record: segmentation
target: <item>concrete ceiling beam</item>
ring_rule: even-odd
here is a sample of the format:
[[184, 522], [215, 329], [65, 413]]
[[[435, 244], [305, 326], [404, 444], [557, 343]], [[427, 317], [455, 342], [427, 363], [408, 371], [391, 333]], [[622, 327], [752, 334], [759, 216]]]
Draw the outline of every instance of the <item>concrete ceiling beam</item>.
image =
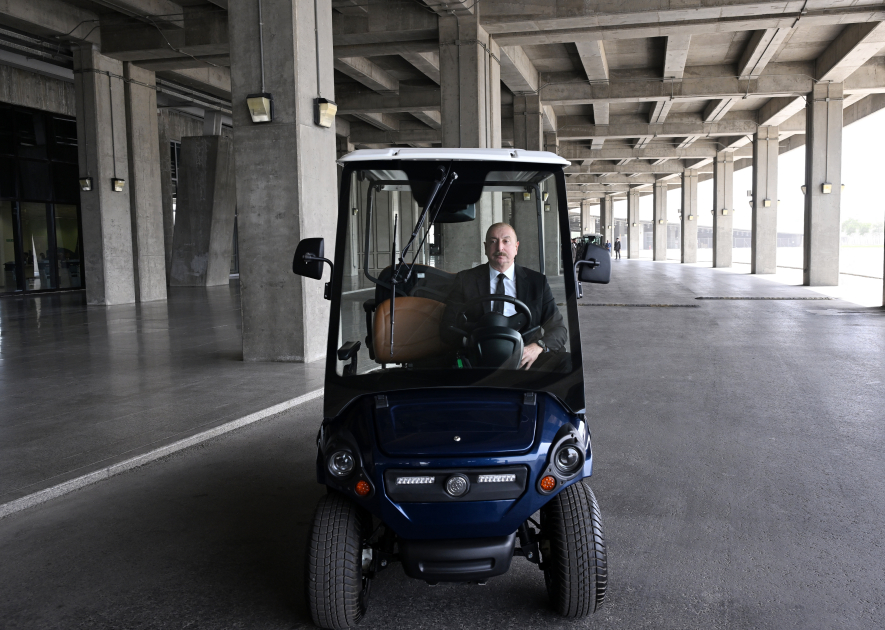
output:
[[703, 136], [694, 135], [693, 136], [689, 136], [683, 139], [677, 146], [677, 148], [686, 148], [692, 145], [692, 144]]
[[224, 67], [204, 66], [197, 68], [157, 71], [157, 76], [199, 90], [204, 91], [215, 96], [229, 101], [231, 97], [231, 91], [230, 68]]
[[441, 129], [441, 115], [439, 111], [431, 111], [410, 112], [414, 117], [433, 129]]
[[338, 92], [336, 99], [339, 107], [338, 114], [364, 113], [392, 113], [401, 112], [410, 113], [440, 110], [440, 88], [408, 89], [402, 87], [398, 95], [383, 95], [368, 91]]
[[94, 3], [123, 15], [166, 27], [184, 28], [184, 12], [182, 6], [169, 0], [90, 0]]
[[565, 172], [572, 174], [590, 175], [611, 174], [629, 174], [633, 173], [656, 174], [666, 174], [676, 172], [681, 172], [684, 168], [681, 160], [670, 160], [668, 164], [650, 164], [646, 162], [636, 162], [621, 166], [616, 164], [606, 163], [598, 161], [591, 165], [573, 166], [566, 167]]
[[557, 116], [552, 106], [542, 104], [542, 119], [544, 132], [555, 132], [558, 125], [557, 120]]
[[727, 120], [715, 123], [691, 122], [668, 122], [658, 125], [651, 125], [633, 121], [631, 117], [623, 117], [628, 120], [620, 121], [621, 117], [613, 117], [611, 124], [604, 127], [587, 124], [571, 124], [566, 116], [559, 119], [558, 137], [562, 140], [592, 140], [608, 138], [619, 138], [630, 139], [642, 136], [669, 137], [684, 137], [696, 135], [703, 137], [732, 136], [754, 134], [757, 127], [756, 121], [747, 119]]
[[667, 38], [663, 76], [666, 79], [674, 79], [681, 80], [684, 74], [686, 62], [691, 40], [691, 35], [670, 35]]
[[672, 106], [673, 102], [672, 100], [660, 100], [653, 103], [648, 122], [651, 124], [659, 124], [664, 122]]
[[604, 103], [593, 103], [593, 112], [594, 124], [598, 126], [602, 125], [603, 126], [608, 125], [610, 121], [610, 104], [606, 102]]
[[[679, 81], [667, 81], [659, 79], [613, 82], [606, 85], [587, 84], [576, 74], [571, 81], [557, 80], [546, 85], [540, 90], [541, 100], [555, 106], [590, 104], [598, 102], [657, 102], [671, 100], [706, 100], [717, 98], [754, 96], [768, 98], [783, 96], [793, 96], [810, 92], [814, 82], [809, 73], [803, 72], [802, 64], [784, 64], [779, 68], [773, 68], [771, 74], [766, 74], [755, 79], [741, 80], [734, 76], [711, 77], [694, 75]], [[885, 79], [879, 77], [878, 82], [885, 83]]]
[[368, 4], [363, 0], [332, 0], [332, 9], [344, 15], [363, 16], [368, 15]]
[[37, 35], [53, 37], [61, 36], [64, 41], [98, 43], [102, 42], [98, 27], [100, 18], [98, 13], [58, 0], [29, 0], [25, 2], [12, 0], [6, 0], [0, 4], [0, 23]]
[[539, 73], [521, 46], [509, 46], [500, 48], [500, 64], [501, 80], [511, 92], [516, 94], [525, 93], [537, 93], [539, 85]]
[[792, 29], [775, 28], [754, 31], [738, 63], [738, 77], [743, 78], [753, 78], [759, 76], [787, 38], [792, 33]]
[[400, 121], [388, 114], [358, 113], [350, 114], [363, 122], [383, 131], [400, 131]]
[[677, 149], [673, 143], [662, 143], [647, 144], [645, 148], [636, 149], [629, 147], [617, 147], [607, 146], [591, 155], [590, 150], [574, 143], [560, 143], [560, 156], [570, 160], [575, 160], [591, 158], [601, 160], [630, 160], [631, 162], [635, 160], [674, 159], [701, 158], [714, 157], [718, 149], [718, 144], [698, 142], [684, 149]]
[[734, 104], [740, 99], [732, 97], [724, 99], [714, 100], [709, 103], [705, 109], [702, 116], [704, 122], [716, 122], [723, 119]]
[[771, 29], [792, 28], [800, 18], [801, 25], [811, 27], [885, 20], [885, 14], [881, 7], [865, 5], [845, 6], [835, 0], [823, 0], [809, 6], [802, 0], [787, 0], [783, 2], [743, 2], [732, 0], [710, 0], [687, 7], [678, 3], [668, 4], [662, 10], [659, 3], [637, 2], [634, 9], [625, 10], [625, 3], [585, 3], [577, 5], [569, 2], [536, 4], [526, 11], [513, 11], [513, 0], [483, 0], [482, 25], [502, 45], [538, 45], [586, 41], [632, 39]]
[[801, 97], [784, 97], [780, 98], [773, 98], [760, 108], [757, 112], [757, 121], [760, 126], [778, 126], [805, 108], [805, 98]]
[[439, 52], [405, 52], [400, 55], [414, 67], [436, 83], [440, 84]]
[[817, 60], [815, 66], [815, 76], [820, 81], [844, 82], [855, 71], [862, 66], [885, 46], [885, 22], [868, 22], [870, 23], [851, 24], [834, 40]]
[[334, 68], [372, 90], [382, 94], [397, 94], [399, 90], [399, 81], [379, 66], [368, 59], [360, 57], [345, 57], [334, 59]]
[[356, 144], [378, 144], [385, 145], [419, 143], [438, 143], [442, 142], [441, 130], [427, 129], [402, 129], [398, 131], [386, 131], [365, 126], [351, 126], [350, 141]]
[[595, 41], [581, 42], [576, 42], [576, 46], [585, 72], [588, 80], [595, 83], [604, 83], [609, 81], [609, 67], [605, 51], [604, 43], [600, 40]]

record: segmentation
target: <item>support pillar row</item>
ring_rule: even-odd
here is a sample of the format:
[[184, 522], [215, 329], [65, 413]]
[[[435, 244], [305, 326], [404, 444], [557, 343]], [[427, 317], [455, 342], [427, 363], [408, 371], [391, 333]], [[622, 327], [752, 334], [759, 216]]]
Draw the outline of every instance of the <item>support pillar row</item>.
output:
[[698, 192], [698, 170], [687, 170], [682, 173], [681, 226], [681, 263], [696, 263], [698, 244], [697, 238]]
[[733, 193], [734, 153], [729, 151], [721, 151], [716, 154], [714, 165], [713, 234], [713, 267], [731, 267], [733, 259]]
[[752, 174], [753, 180], [753, 201], [751, 223], [751, 274], [776, 274], [777, 234], [777, 174], [779, 147], [777, 127], [759, 127], [754, 137]]
[[[803, 284], [807, 286], [833, 286], [839, 284], [840, 226], [842, 126], [842, 115], [843, 83], [833, 84], [817, 84], [807, 100], [806, 119], [806, 176]], [[824, 184], [829, 185], [829, 193], [824, 192]]]
[[613, 227], [614, 223], [613, 214], [613, 204], [614, 200], [612, 196], [608, 195], [604, 195], [601, 201], [600, 213], [601, 227], [601, 232], [603, 235], [603, 243], [608, 242], [612, 243], [613, 247]]

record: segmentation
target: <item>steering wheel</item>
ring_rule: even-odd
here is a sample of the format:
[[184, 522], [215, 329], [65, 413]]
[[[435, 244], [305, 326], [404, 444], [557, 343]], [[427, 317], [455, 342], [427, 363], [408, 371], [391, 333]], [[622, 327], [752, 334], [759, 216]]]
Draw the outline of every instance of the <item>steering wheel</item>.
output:
[[523, 302], [513, 297], [505, 295], [497, 295], [493, 294], [486, 296], [480, 296], [472, 299], [465, 303], [456, 315], [455, 321], [459, 323], [462, 317], [466, 318], [467, 311], [472, 307], [488, 301], [501, 301], [507, 303], [513, 304], [519, 314], [525, 315], [526, 322], [514, 330], [521, 332], [532, 322], [532, 315], [528, 306]]

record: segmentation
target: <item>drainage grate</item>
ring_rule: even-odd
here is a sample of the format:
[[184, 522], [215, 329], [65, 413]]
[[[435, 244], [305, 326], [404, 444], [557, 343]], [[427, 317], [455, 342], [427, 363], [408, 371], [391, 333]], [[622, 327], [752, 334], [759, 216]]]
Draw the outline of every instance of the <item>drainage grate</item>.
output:
[[699, 308], [699, 305], [693, 304], [654, 304], [648, 303], [644, 304], [624, 303], [579, 303], [579, 306], [610, 307], [651, 307], [674, 308]]
[[696, 297], [695, 300], [808, 300], [812, 301], [817, 300], [832, 300], [836, 298], [828, 297]]

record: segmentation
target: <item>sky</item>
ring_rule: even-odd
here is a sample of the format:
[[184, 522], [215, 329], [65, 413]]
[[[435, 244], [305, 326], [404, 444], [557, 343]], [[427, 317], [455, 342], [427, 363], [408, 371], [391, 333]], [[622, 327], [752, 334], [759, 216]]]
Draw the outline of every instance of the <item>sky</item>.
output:
[[[885, 178], [885, 161], [881, 157], [881, 148], [885, 143], [885, 110], [881, 110], [843, 128], [842, 181], [845, 185], [841, 202], [841, 221], [852, 218], [868, 223], [885, 222], [885, 195], [878, 185], [879, 178]], [[801, 190], [805, 177], [805, 146], [780, 155], [778, 165], [778, 232], [791, 233], [802, 233], [804, 229], [804, 196]], [[748, 191], [752, 189], [752, 167], [735, 171], [733, 189], [734, 229], [749, 229], [751, 216]], [[698, 184], [698, 225], [712, 227], [713, 179]], [[679, 222], [678, 211], [681, 206], [681, 190], [675, 189], [668, 192], [668, 222]], [[652, 196], [648, 195], [640, 198], [640, 220], [652, 220], [653, 206]], [[627, 218], [626, 199], [614, 203], [615, 218]]]

